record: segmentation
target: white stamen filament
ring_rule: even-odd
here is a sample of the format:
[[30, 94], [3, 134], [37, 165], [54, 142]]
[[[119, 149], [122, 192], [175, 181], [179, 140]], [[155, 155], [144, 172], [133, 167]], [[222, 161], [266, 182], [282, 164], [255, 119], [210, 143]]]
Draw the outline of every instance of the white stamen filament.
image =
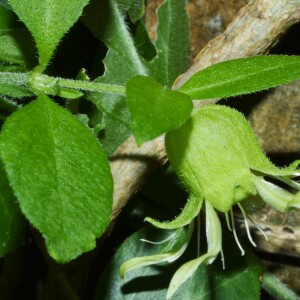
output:
[[256, 228], [264, 237], [266, 241], [268, 241], [268, 237], [261, 227], [258, 225], [248, 216], [248, 218], [251, 222]]
[[243, 208], [239, 202], [238, 205], [240, 209], [244, 219], [244, 223], [246, 228], [247, 235], [249, 240], [254, 247], [257, 247], [256, 243], [253, 241], [250, 231], [249, 226], [247, 220], [247, 216]]
[[234, 221], [232, 209], [231, 209], [230, 213], [232, 225], [232, 229], [235, 240], [241, 252], [242, 257], [245, 253], [245, 252], [241, 245], [239, 241], [236, 233]]

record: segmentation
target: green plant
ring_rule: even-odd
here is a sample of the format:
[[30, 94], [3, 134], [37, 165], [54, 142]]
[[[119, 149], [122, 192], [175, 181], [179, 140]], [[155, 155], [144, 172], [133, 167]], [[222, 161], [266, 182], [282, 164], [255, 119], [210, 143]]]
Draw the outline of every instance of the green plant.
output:
[[[188, 277], [201, 278], [211, 271], [219, 275], [214, 284], [222, 287], [219, 292], [232, 297], [232, 290], [250, 279], [252, 283], [251, 298], [257, 297], [260, 289], [259, 276], [264, 271], [258, 259], [247, 248], [245, 257], [230, 262], [232, 238], [226, 238], [223, 246], [228, 267], [220, 272], [219, 266], [197, 268], [202, 261], [212, 262], [222, 249], [221, 224], [214, 209], [227, 213], [231, 210], [232, 205], [258, 193], [265, 201], [283, 211], [290, 207], [299, 207], [299, 194], [293, 195], [263, 180], [264, 175], [275, 177], [299, 191], [299, 184], [290, 178], [300, 175], [295, 162], [290, 168], [278, 169], [269, 162], [261, 151], [249, 125], [239, 113], [219, 106], [209, 106], [194, 114], [192, 99], [224, 98], [258, 91], [290, 82], [300, 77], [300, 56], [259, 56], [228, 61], [209, 67], [197, 73], [177, 90], [171, 89], [174, 80], [187, 69], [189, 61], [189, 37], [188, 18], [185, 11], [185, 0], [166, 0], [158, 11], [159, 25], [155, 44], [151, 43], [143, 24], [144, 0], [124, 0], [90, 1], [84, 0], [22, 1], [0, 1], [0, 17], [2, 21], [0, 31], [0, 115], [3, 122], [0, 138], [1, 176], [0, 207], [0, 255], [4, 256], [20, 247], [26, 237], [26, 224], [30, 224], [32, 235], [42, 250], [45, 242], [46, 251], [41, 250], [49, 264], [54, 275], [59, 277], [55, 262], [66, 263], [95, 248], [97, 238], [101, 237], [109, 225], [113, 199], [113, 179], [110, 171], [108, 157], [133, 132], [138, 145], [166, 133], [166, 145], [171, 164], [190, 194], [190, 200], [178, 218], [169, 223], [161, 223], [148, 219], [153, 224], [168, 231], [155, 231], [149, 227], [137, 232], [123, 244], [101, 277], [96, 295], [97, 299], [123, 298], [118, 270], [125, 261], [135, 256], [149, 256], [130, 261], [121, 268], [121, 272], [159, 262], [191, 259], [196, 254], [187, 245], [193, 243], [193, 219], [200, 214], [201, 204], [205, 200], [208, 253], [201, 256], [189, 266], [184, 278], [178, 279], [168, 296], [181, 297], [186, 293], [191, 298], [200, 291], [190, 287], [186, 290], [184, 283]], [[59, 42], [75, 23], [82, 30], [91, 34], [102, 43], [96, 42], [96, 53], [89, 69], [93, 80], [89, 79], [82, 60], [76, 63], [75, 71], [65, 62], [73, 47]], [[227, 154], [232, 158], [223, 164], [220, 146], [222, 142], [227, 145], [236, 144]], [[139, 238], [150, 234], [162, 241], [153, 247], [141, 242]], [[165, 297], [167, 282], [162, 289], [154, 289], [154, 298]], [[63, 279], [61, 284], [69, 298], [77, 298]], [[226, 285], [239, 272], [242, 280], [234, 287]], [[197, 165], [199, 152], [210, 156], [203, 160], [205, 167]], [[209, 112], [194, 128], [188, 127], [204, 112]], [[208, 294], [213, 288], [205, 281], [201, 292]], [[103, 76], [99, 57], [105, 53]], [[146, 267], [150, 275], [158, 271], [153, 267]], [[215, 130], [221, 135], [214, 140], [210, 138]], [[175, 47], [178, 39], [181, 43], [181, 47]], [[198, 131], [198, 125], [208, 132]], [[64, 55], [62, 67], [59, 57]], [[32, 228], [36, 228], [43, 237], [36, 233]], [[222, 198], [225, 192], [231, 196]], [[225, 173], [231, 174], [228, 178], [224, 178]], [[125, 21], [126, 16], [131, 28]], [[239, 179], [240, 173], [246, 174]], [[177, 142], [180, 146], [177, 153]]]

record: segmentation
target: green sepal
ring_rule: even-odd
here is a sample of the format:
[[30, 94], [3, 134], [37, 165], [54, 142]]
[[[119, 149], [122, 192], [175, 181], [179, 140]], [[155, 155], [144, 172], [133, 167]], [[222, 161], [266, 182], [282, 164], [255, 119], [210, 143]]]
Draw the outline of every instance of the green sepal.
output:
[[186, 205], [183, 209], [181, 213], [172, 221], [168, 222], [160, 222], [148, 217], [144, 219], [154, 226], [158, 228], [165, 229], [174, 229], [182, 227], [187, 225], [191, 223], [194, 218], [200, 213], [200, 210], [202, 206], [203, 201], [203, 197], [199, 196], [190, 195]]

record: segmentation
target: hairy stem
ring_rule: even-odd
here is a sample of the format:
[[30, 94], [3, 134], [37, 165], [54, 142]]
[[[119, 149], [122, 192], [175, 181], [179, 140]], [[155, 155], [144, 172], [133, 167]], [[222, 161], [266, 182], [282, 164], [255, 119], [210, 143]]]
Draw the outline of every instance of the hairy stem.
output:
[[40, 90], [49, 93], [59, 94], [60, 90], [64, 90], [64, 89], [85, 91], [92, 92], [109, 93], [116, 94], [124, 96], [125, 94], [125, 87], [123, 86], [107, 84], [102, 83], [68, 79], [58, 78], [53, 77], [42, 74], [37, 74], [33, 73], [30, 84], [31, 84], [34, 90]]

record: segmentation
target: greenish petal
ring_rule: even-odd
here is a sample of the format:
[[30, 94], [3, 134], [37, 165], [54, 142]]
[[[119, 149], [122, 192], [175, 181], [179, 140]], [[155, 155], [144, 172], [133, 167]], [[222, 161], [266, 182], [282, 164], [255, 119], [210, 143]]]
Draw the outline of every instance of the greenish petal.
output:
[[188, 228], [188, 232], [187, 233], [185, 242], [182, 245], [177, 251], [173, 251], [154, 255], [149, 256], [132, 258], [121, 265], [119, 272], [120, 272], [120, 277], [123, 278], [125, 274], [125, 273], [142, 267], [160, 263], [167, 262], [169, 263], [174, 261], [178, 259], [184, 252], [185, 251], [192, 236], [194, 226], [194, 222], [191, 222]]
[[213, 207], [210, 203], [206, 201], [206, 232], [208, 247], [208, 252], [205, 254], [197, 258], [186, 263], [179, 268], [174, 275], [171, 281], [167, 294], [167, 299], [170, 299], [176, 291], [186, 280], [192, 276], [199, 266], [203, 263], [212, 263], [215, 259], [217, 257], [218, 253], [222, 251], [222, 231], [220, 222], [218, 217]]
[[297, 198], [299, 198], [299, 196], [293, 194], [285, 190], [270, 182], [266, 181], [263, 177], [257, 176], [253, 176], [255, 185], [257, 190], [259, 194], [266, 203], [281, 212], [286, 212], [288, 208], [293, 207], [297, 207], [298, 204], [299, 207], [299, 203], [297, 204]]

